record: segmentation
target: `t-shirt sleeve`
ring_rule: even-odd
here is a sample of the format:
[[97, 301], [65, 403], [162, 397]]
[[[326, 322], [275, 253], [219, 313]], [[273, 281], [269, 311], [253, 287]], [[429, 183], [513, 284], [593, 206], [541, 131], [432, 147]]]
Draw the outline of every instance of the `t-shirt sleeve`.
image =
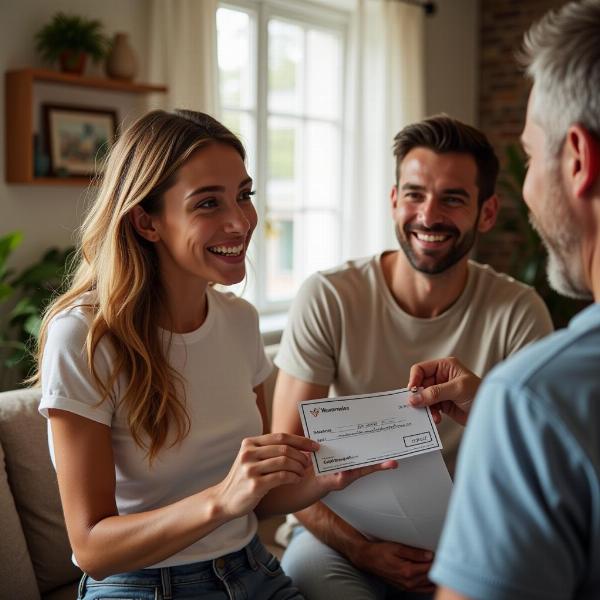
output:
[[438, 552], [430, 577], [435, 582], [476, 600], [555, 600], [574, 597], [577, 582], [581, 576], [579, 569], [584, 565], [587, 513], [584, 498], [589, 498], [584, 470], [585, 459], [582, 452], [558, 414], [526, 390], [496, 380], [484, 383], [467, 427], [460, 452], [456, 482]]
[[538, 340], [552, 333], [554, 329], [551, 317], [548, 308], [540, 296], [532, 289], [528, 289], [525, 293], [518, 296], [516, 300], [510, 320], [510, 326], [508, 334], [507, 347], [507, 356], [512, 355], [530, 343]]
[[330, 385], [336, 374], [336, 342], [339, 338], [340, 321], [339, 311], [334, 292], [318, 273], [308, 278], [302, 285], [292, 305], [275, 362], [278, 367], [286, 373], [303, 381], [321, 385]]
[[[114, 399], [108, 398], [102, 401], [102, 394], [96, 385], [87, 361], [87, 354], [85, 346], [88, 327], [85, 317], [71, 311], [57, 316], [51, 321], [43, 354], [41, 373], [42, 394], [39, 410], [43, 416], [48, 417], [48, 409], [54, 408], [68, 411], [100, 423], [110, 426], [114, 409]], [[102, 340], [95, 353], [95, 366], [100, 376], [107, 380], [110, 372], [109, 360]]]

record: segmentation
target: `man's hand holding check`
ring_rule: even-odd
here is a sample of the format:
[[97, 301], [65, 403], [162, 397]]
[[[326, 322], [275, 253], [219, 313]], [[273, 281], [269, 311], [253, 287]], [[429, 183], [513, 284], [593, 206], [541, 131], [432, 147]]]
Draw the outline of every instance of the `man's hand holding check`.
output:
[[[427, 577], [434, 553], [424, 548], [434, 548], [435, 533], [420, 531], [414, 534], [422, 525], [418, 516], [411, 520], [411, 511], [420, 511], [400, 494], [393, 497], [390, 487], [420, 487], [422, 482], [414, 476], [418, 472], [425, 480], [431, 475], [436, 479], [441, 459], [431, 455], [424, 463], [409, 461], [399, 466], [397, 476], [402, 477], [403, 470], [407, 473], [405, 479], [389, 481], [378, 476], [357, 482], [346, 491], [330, 494], [324, 502], [342, 517], [345, 523], [330, 513], [340, 534], [340, 526], [348, 540], [348, 544], [339, 549], [360, 569], [371, 573], [402, 589], [426, 593], [434, 590]], [[390, 459], [399, 460], [417, 457], [441, 449], [441, 442], [430, 411], [412, 407], [409, 401], [411, 393], [406, 389], [373, 394], [305, 401], [299, 404], [299, 412], [305, 435], [321, 444], [319, 450], [312, 454], [315, 473], [324, 478], [335, 472], [342, 475], [361, 465], [374, 465]], [[412, 545], [423, 539], [423, 548], [418, 548], [401, 542], [405, 534]], [[446, 480], [442, 480], [441, 487], [443, 491], [450, 486], [449, 478], [442, 465]], [[327, 509], [320, 505], [319, 510], [327, 518]]]
[[387, 460], [405, 458], [441, 449], [441, 442], [430, 411], [414, 409], [408, 402], [409, 390], [396, 390], [389, 392], [305, 401], [299, 404], [300, 419], [306, 436], [320, 444], [320, 449], [312, 454], [316, 474], [321, 475], [381, 463]]

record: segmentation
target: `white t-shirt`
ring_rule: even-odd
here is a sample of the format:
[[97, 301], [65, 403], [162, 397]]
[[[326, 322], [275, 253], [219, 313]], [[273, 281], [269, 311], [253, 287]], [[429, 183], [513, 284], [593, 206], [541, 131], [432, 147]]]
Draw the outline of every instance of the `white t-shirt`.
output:
[[[74, 307], [56, 316], [50, 324], [42, 365], [42, 394], [40, 413], [47, 417], [49, 408], [63, 409], [111, 427], [116, 476], [115, 498], [119, 514], [139, 513], [167, 505], [216, 484], [225, 478], [238, 452], [242, 438], [262, 434], [262, 422], [253, 388], [262, 383], [271, 371], [271, 365], [265, 354], [258, 326], [258, 315], [252, 306], [240, 298], [208, 288], [207, 293], [208, 309], [206, 321], [195, 331], [183, 335], [162, 331], [168, 361], [181, 375], [185, 383], [186, 409], [190, 418], [190, 432], [179, 445], [163, 448], [150, 467], [144, 450], [138, 447], [131, 436], [123, 406], [111, 398], [97, 405], [101, 397], [86, 363], [85, 341], [90, 323], [89, 309]], [[226, 523], [185, 549], [152, 567], [172, 566], [211, 559], [242, 548], [250, 541], [257, 529], [256, 516], [251, 513]], [[104, 337], [96, 348], [95, 365], [101, 377], [108, 375], [114, 356], [110, 343]], [[115, 386], [115, 399], [124, 392], [125, 376], [121, 375]], [[49, 427], [50, 451], [54, 462], [53, 442]]]
[[[529, 343], [550, 333], [553, 328], [547, 308], [537, 293], [530, 287], [473, 261], [469, 261], [467, 285], [455, 303], [435, 318], [417, 318], [402, 310], [387, 287], [378, 255], [346, 262], [342, 266], [312, 275], [301, 287], [293, 304], [275, 363], [285, 372], [303, 381], [330, 386], [330, 395], [337, 396], [386, 391], [405, 387], [408, 382], [410, 367], [420, 361], [454, 355], [479, 376], [483, 376], [495, 365]], [[446, 417], [439, 426], [444, 458], [452, 474], [463, 428]]]

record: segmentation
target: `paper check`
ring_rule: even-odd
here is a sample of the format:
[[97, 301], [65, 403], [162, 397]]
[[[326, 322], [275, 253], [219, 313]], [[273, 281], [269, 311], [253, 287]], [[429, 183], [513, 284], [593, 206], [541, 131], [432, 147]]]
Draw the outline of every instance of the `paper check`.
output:
[[429, 409], [412, 408], [407, 402], [410, 393], [407, 388], [380, 393], [313, 400], [301, 402], [298, 407], [305, 436], [319, 442], [321, 448], [312, 454], [316, 474], [320, 475], [379, 463], [389, 459], [400, 459], [442, 449], [442, 445]]

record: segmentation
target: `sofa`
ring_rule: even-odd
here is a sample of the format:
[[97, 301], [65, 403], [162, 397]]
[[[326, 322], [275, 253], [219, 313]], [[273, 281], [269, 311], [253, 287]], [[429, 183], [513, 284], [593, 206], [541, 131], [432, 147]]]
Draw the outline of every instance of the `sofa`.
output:
[[[37, 413], [41, 390], [35, 388], [0, 392], [0, 600], [74, 600], [77, 596], [77, 587], [81, 572], [71, 561], [71, 553], [61, 508], [56, 477], [48, 453], [46, 420]], [[273, 553], [280, 557], [282, 550], [274, 541], [274, 532], [284, 518], [276, 517], [259, 521], [259, 536]], [[267, 397], [271, 397], [272, 379], [267, 384]]]

